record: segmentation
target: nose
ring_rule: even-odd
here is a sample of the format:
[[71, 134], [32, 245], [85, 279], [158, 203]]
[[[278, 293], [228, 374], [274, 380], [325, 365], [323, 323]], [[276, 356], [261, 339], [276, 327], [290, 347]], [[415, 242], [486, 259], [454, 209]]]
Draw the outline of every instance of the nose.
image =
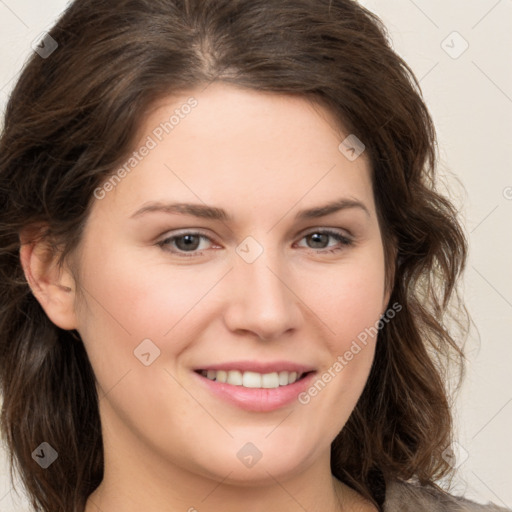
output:
[[263, 340], [279, 339], [300, 327], [303, 320], [302, 307], [304, 307], [298, 294], [298, 284], [283, 256], [278, 256], [276, 252], [265, 249], [257, 259], [250, 263], [237, 255], [227, 285], [230, 289], [225, 289], [227, 306], [225, 312], [225, 321], [228, 328], [233, 332], [249, 332]]

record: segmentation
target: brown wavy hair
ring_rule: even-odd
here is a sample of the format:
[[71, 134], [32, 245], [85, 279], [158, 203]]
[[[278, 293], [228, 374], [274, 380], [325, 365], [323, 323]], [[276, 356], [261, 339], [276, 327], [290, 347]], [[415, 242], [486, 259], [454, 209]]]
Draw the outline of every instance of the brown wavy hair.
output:
[[[0, 375], [2, 396], [1, 428], [9, 455], [11, 478], [15, 467], [35, 509], [47, 512], [83, 512], [87, 498], [102, 480], [104, 459], [95, 377], [78, 332], [60, 329], [50, 321], [31, 292], [20, 263], [20, 234], [32, 228], [65, 261], [76, 249], [93, 201], [93, 190], [110, 176], [133, 149], [140, 123], [155, 102], [174, 92], [184, 92], [217, 80], [251, 89], [303, 96], [329, 109], [344, 128], [364, 142], [370, 163], [374, 193], [386, 257], [386, 280], [392, 292], [389, 303], [400, 303], [402, 310], [380, 330], [374, 361], [367, 384], [348, 422], [331, 445], [331, 470], [335, 476], [381, 507], [385, 481], [415, 479], [428, 486], [453, 472], [441, 454], [452, 443], [452, 395], [444, 382], [453, 361], [459, 377], [458, 389], [464, 373], [464, 355], [460, 341], [466, 338], [470, 319], [456, 285], [466, 264], [467, 241], [452, 201], [436, 189], [437, 147], [435, 131], [418, 82], [410, 68], [393, 50], [386, 29], [377, 16], [350, 0], [75, 0], [49, 32], [59, 46], [47, 59], [34, 53], [24, 67], [7, 105], [0, 143]], [[57, 450], [59, 456], [49, 469], [41, 469], [30, 455], [44, 440]]]

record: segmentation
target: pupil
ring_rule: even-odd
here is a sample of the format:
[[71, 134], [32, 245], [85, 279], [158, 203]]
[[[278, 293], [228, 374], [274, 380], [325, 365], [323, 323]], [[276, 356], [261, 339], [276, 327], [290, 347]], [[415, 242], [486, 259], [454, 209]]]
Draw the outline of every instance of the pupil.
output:
[[[198, 237], [195, 235], [185, 235], [179, 238], [178, 238], [176, 242], [178, 246], [179, 246], [181, 241], [187, 241], [183, 244], [183, 247], [179, 247], [181, 249], [190, 249], [194, 250], [198, 248], [197, 247]], [[194, 239], [196, 239], [196, 243], [194, 246]]]
[[[321, 237], [326, 237], [327, 235], [320, 233], [315, 233], [310, 235], [313, 238], [313, 242], [316, 243], [321, 242]], [[319, 239], [320, 237], [320, 241]]]

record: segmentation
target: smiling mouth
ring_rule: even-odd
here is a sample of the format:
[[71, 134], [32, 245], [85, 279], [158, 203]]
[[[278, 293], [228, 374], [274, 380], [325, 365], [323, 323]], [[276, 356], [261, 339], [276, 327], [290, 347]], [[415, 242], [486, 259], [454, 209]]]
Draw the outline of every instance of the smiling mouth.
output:
[[299, 373], [294, 371], [286, 371], [266, 373], [264, 374], [252, 371], [228, 370], [196, 370], [197, 373], [210, 380], [235, 386], [239, 386], [247, 388], [254, 388], [273, 389], [290, 385], [302, 379], [313, 372], [303, 372]]

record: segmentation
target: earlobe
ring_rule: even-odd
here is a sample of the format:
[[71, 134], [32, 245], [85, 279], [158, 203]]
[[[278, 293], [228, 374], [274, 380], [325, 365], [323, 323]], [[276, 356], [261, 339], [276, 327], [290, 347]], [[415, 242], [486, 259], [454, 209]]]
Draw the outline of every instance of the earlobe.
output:
[[76, 315], [74, 307], [75, 303], [75, 283], [70, 271], [57, 265], [57, 258], [46, 242], [39, 240], [28, 240], [24, 237], [20, 236], [21, 243], [20, 248], [20, 260], [25, 276], [33, 294], [52, 322], [59, 327], [66, 330], [77, 329]]

